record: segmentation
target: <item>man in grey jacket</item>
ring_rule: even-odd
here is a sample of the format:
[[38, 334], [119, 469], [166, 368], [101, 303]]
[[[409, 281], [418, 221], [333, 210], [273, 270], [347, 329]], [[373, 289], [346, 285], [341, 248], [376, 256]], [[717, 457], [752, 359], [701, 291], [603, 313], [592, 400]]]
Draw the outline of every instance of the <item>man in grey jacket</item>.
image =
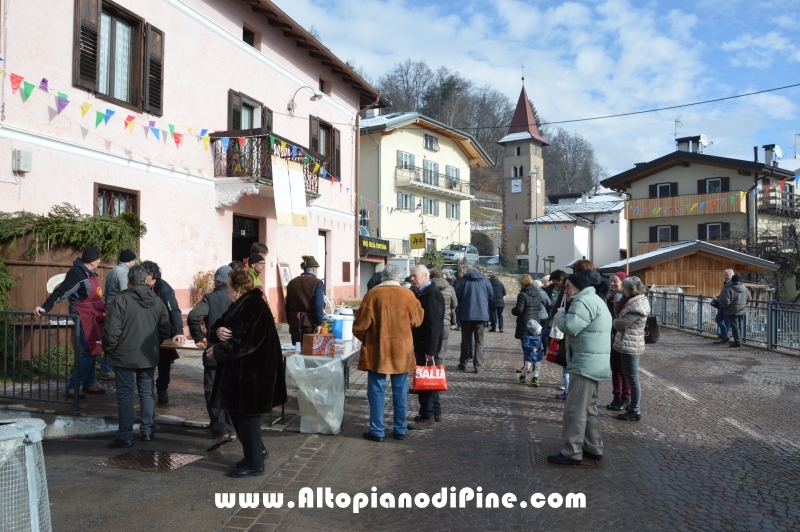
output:
[[748, 290], [741, 282], [740, 275], [734, 275], [729, 282], [723, 289], [719, 297], [719, 302], [730, 322], [734, 340], [730, 347], [736, 348], [741, 347], [742, 336], [745, 331], [745, 319], [747, 304], [750, 300], [750, 295]]
[[115, 366], [119, 424], [117, 436], [108, 446], [114, 448], [132, 447], [134, 416], [134, 386], [138, 387], [141, 409], [141, 438], [143, 442], [152, 441], [154, 420], [155, 402], [153, 377], [159, 360], [159, 349], [162, 342], [171, 336], [171, 327], [166, 307], [158, 297], [144, 284], [148, 273], [142, 265], [135, 265], [128, 272], [129, 288], [121, 292], [108, 308], [102, 340], [103, 349], [111, 363]]
[[[128, 287], [128, 272], [131, 266], [135, 265], [136, 259], [135, 252], [129, 249], [125, 249], [120, 254], [118, 264], [106, 275], [105, 288], [103, 295], [107, 307], [111, 305], [118, 294]], [[104, 354], [101, 360], [101, 365], [99, 375], [99, 379], [104, 380], [113, 380], [115, 375], [111, 366], [107, 364], [107, 356]]]
[[[214, 276], [215, 288], [213, 292], [206, 294], [188, 315], [187, 323], [191, 335], [197, 347], [208, 348], [207, 333], [229, 308], [232, 303], [227, 291], [227, 284], [229, 272], [233, 270], [228, 264], [217, 269]], [[213, 407], [210, 400], [217, 365], [216, 361], [207, 359], [204, 351], [202, 359], [204, 370], [204, 390], [210, 422], [209, 428], [214, 440], [208, 450], [212, 451], [227, 443], [235, 440], [235, 430], [230, 416], [226, 411]]]

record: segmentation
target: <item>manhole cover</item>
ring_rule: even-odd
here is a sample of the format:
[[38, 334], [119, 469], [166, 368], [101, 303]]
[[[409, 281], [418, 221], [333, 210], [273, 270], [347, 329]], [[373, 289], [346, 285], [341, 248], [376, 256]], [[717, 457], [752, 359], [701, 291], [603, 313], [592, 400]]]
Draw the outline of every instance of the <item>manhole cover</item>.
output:
[[101, 461], [98, 465], [137, 471], [157, 473], [166, 473], [203, 458], [202, 455], [183, 454], [179, 453], [148, 450], [135, 450]]
[[529, 444], [529, 459], [532, 467], [562, 467], [566, 469], [571, 469], [598, 470], [603, 469], [602, 461], [593, 460], [584, 458], [581, 466], [560, 466], [547, 463], [547, 456], [553, 454], [558, 454], [562, 448], [562, 444], [554, 441], [553, 443]]

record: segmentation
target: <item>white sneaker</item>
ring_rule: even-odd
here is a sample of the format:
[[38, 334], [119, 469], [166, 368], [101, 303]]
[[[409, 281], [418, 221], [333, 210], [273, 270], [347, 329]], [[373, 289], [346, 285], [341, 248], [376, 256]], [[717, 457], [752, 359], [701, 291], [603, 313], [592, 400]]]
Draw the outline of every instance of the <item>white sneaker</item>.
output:
[[561, 391], [565, 390], [565, 388], [562, 384], [562, 386], [560, 386], [559, 385], [558, 390], [563, 390]]

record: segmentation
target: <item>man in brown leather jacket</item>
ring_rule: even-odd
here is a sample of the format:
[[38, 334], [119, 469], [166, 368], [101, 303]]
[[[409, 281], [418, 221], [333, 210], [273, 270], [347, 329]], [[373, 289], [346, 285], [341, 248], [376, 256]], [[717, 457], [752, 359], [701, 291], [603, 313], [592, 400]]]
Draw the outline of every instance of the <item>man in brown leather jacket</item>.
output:
[[316, 276], [319, 265], [313, 256], [303, 256], [301, 267], [304, 273], [293, 279], [287, 285], [285, 310], [287, 321], [290, 327], [292, 343], [302, 342], [303, 335], [317, 333], [324, 320], [324, 292], [323, 283]]

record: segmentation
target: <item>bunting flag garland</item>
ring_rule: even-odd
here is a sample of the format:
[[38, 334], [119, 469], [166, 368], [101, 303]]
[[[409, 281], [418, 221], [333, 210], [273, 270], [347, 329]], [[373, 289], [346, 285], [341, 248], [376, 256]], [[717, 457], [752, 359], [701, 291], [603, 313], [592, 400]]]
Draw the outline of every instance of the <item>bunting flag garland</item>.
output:
[[237, 139], [240, 149], [240, 150], [244, 150], [246, 141], [246, 137], [238, 137], [238, 139]]
[[170, 135], [173, 135], [174, 137], [174, 130], [175, 126], [172, 124], [168, 124]]
[[47, 79], [48, 78], [42, 78], [42, 79], [39, 85], [39, 89], [45, 92], [49, 92], [49, 83]]
[[115, 113], [115, 111], [110, 109], [107, 109], [103, 120], [105, 124], [106, 125], [107, 125], [109, 120]]
[[180, 148], [180, 146], [182, 138], [182, 134], [180, 133], [173, 133], [173, 138], [175, 142], [177, 148]]
[[10, 76], [11, 86], [12, 90], [12, 94], [15, 94], [17, 91], [24, 78], [21, 76], [12, 73]]
[[83, 119], [87, 113], [92, 106], [92, 104], [88, 102], [83, 102], [80, 107], [81, 111], [81, 116]]
[[190, 135], [192, 135], [192, 128], [190, 127], [185, 128], [187, 129], [187, 133]]
[[231, 140], [227, 137], [223, 137], [222, 136], [221, 141], [223, 148], [224, 151], [227, 152], [229, 148], [229, 140]]
[[101, 111], [96, 111], [96, 119], [95, 128], [97, 128], [98, 127], [100, 123], [104, 121], [106, 116], [105, 113], [99, 112]]
[[[160, 130], [152, 126], [151, 127], [151, 132], [158, 142], [159, 140], [160, 142]], [[154, 124], [154, 122], [150, 122], [153, 124]]]
[[210, 142], [210, 138], [208, 135], [204, 135], [203, 137], [202, 135], [202, 140], [204, 148], [207, 152], [209, 150]]
[[124, 121], [124, 125], [125, 129], [129, 129], [130, 128], [132, 134], [133, 128], [132, 129], [133, 124], [133, 120], [134, 121], [136, 117], [131, 115], [128, 115], [126, 119]]
[[200, 137], [206, 137], [208, 132], [208, 129], [202, 129], [200, 135]]
[[63, 93], [59, 93], [56, 99], [57, 109], [57, 114], [61, 115], [61, 113], [67, 106], [70, 103], [67, 95]]
[[31, 95], [35, 86], [27, 81], [23, 81], [23, 86], [22, 95], [23, 101], [27, 101]]

